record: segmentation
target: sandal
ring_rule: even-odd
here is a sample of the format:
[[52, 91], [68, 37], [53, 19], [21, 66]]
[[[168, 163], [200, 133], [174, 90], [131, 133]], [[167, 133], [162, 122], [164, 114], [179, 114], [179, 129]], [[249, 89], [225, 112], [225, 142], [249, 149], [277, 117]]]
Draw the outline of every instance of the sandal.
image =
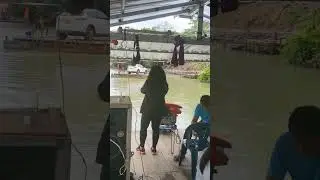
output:
[[141, 154], [145, 154], [145, 148], [141, 146], [139, 146], [136, 148], [136, 152], [137, 151]]
[[180, 161], [183, 161], [185, 158], [185, 156], [175, 155], [174, 157], [174, 161], [181, 163]]
[[157, 151], [155, 147], [152, 147], [151, 149], [152, 155], [156, 155], [157, 153]]

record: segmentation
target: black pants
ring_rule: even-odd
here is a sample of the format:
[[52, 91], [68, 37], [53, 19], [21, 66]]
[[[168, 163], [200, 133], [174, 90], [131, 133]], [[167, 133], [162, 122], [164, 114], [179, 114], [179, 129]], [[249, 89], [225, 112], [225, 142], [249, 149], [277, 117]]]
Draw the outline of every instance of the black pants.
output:
[[140, 146], [143, 147], [144, 147], [147, 136], [147, 130], [149, 126], [150, 122], [151, 122], [153, 132], [152, 135], [152, 147], [156, 147], [159, 139], [160, 129], [159, 129], [161, 121], [161, 117], [158, 116], [148, 115], [144, 113], [143, 112], [141, 119], [140, 137]]
[[100, 180], [108, 180], [110, 175], [109, 176], [110, 169], [109, 171], [108, 167], [103, 165], [101, 168], [100, 176]]
[[[183, 144], [181, 144], [180, 157], [183, 158], [184, 158], [187, 152], [188, 148]], [[184, 139], [190, 139], [190, 134], [185, 132], [183, 138]], [[189, 131], [188, 127], [186, 130], [187, 131]]]
[[[202, 127], [205, 126], [203, 127], [208, 126], [204, 123], [194, 123], [196, 124], [192, 124], [186, 128], [185, 132], [183, 136], [183, 139], [190, 139], [192, 136], [192, 131], [195, 127], [196, 128]], [[182, 143], [181, 146], [180, 155], [183, 159], [184, 158], [187, 152], [188, 148]]]

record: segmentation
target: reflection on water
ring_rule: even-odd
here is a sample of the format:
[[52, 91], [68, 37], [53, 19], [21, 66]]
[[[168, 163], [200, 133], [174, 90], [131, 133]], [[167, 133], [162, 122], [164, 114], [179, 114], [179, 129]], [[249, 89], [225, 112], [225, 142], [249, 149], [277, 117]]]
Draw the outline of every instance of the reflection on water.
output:
[[244, 180], [256, 180], [265, 178], [268, 161], [270, 155], [276, 139], [282, 132], [287, 131], [288, 116], [297, 105], [312, 104], [320, 105], [320, 87], [319, 80], [320, 71], [300, 68], [295, 68], [287, 64], [286, 61], [276, 56], [268, 56], [231, 52], [214, 52], [216, 58], [211, 62], [216, 64], [217, 69], [212, 70], [216, 75], [215, 87], [213, 95], [216, 121], [214, 125], [215, 132], [226, 136], [233, 143], [233, 148], [230, 152], [230, 162], [228, 166], [224, 168], [218, 168], [219, 172], [216, 176], [216, 179], [227, 180], [231, 179]]
[[[169, 86], [169, 91], [165, 98], [167, 102], [179, 104], [183, 107], [182, 114], [178, 117], [177, 124], [179, 129], [185, 129], [190, 123], [192, 119], [195, 106], [199, 103], [200, 97], [205, 94], [210, 94], [210, 85], [207, 83], [201, 83], [197, 80], [183, 78], [178, 76], [167, 75], [167, 78]], [[129, 78], [111, 78], [111, 82], [110, 86], [111, 90], [110, 95], [130, 95], [134, 110], [133, 111], [133, 121], [137, 120], [137, 127], [132, 127], [138, 129], [140, 128], [140, 108], [144, 95], [139, 91], [146, 79], [140, 79], [131, 77]]]
[[[53, 106], [57, 107], [61, 107], [61, 80], [59, 72], [60, 68], [57, 54], [53, 53], [9, 52], [0, 52], [0, 108], [29, 107], [34, 107], [38, 104], [40, 108]], [[96, 90], [97, 85], [101, 80], [106, 72], [104, 56], [88, 56], [84, 55], [80, 56], [68, 54], [62, 54], [65, 89], [64, 89], [66, 101], [65, 107], [70, 121], [75, 120], [78, 122], [87, 122], [88, 113], [93, 116], [97, 111], [100, 116], [103, 111], [100, 102], [97, 97]]]
[[[96, 151], [97, 142], [100, 136], [101, 130], [105, 122], [103, 117], [109, 106], [98, 99], [96, 90], [98, 83], [104, 78], [106, 71], [107, 73], [105, 56], [100, 56], [69, 54], [62, 54], [65, 89], [65, 111], [69, 129], [70, 129], [73, 142], [83, 154], [88, 163], [88, 179], [99, 179], [100, 166], [94, 162]], [[0, 50], [0, 108], [10, 108], [35, 107], [38, 103], [40, 108], [46, 108], [49, 106], [61, 107], [61, 97], [58, 54], [54, 53], [8, 52], [4, 52]], [[82, 179], [84, 168], [79, 156], [72, 148], [71, 169], [71, 180], [75, 180]]]

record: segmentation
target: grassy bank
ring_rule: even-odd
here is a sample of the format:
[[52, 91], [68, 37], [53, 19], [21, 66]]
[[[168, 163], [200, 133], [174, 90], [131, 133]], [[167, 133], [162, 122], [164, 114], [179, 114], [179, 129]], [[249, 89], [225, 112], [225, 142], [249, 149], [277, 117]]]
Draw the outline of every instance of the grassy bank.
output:
[[176, 67], [168, 66], [164, 66], [165, 71], [170, 74], [180, 75], [181, 76], [187, 78], [194, 79], [198, 79], [202, 82], [209, 83], [210, 81], [210, 63], [208, 62], [187, 62], [185, 65]]
[[320, 9], [316, 9], [318, 10], [314, 10], [306, 15], [306, 20], [298, 26], [296, 33], [290, 36], [287, 40], [286, 44], [282, 47], [281, 53], [286, 60], [291, 64], [300, 66], [308, 68], [315, 68], [320, 69]]
[[[233, 40], [226, 44], [231, 45], [236, 50], [249, 51], [256, 53], [279, 54], [279, 52], [289, 58], [292, 64], [292, 57], [287, 56], [301, 56], [303, 55], [293, 54], [293, 49], [297, 48], [297, 44], [310, 44], [316, 45], [316, 43], [308, 40], [317, 38], [313, 37], [306, 37], [306, 34], [301, 33], [306, 26], [309, 26], [312, 19], [313, 12], [320, 8], [320, 2], [291, 2], [293, 1], [265, 2], [262, 1], [245, 5], [241, 5], [237, 11], [218, 15], [213, 18], [216, 34], [220, 38]], [[270, 46], [263, 43], [250, 43], [250, 47], [248, 49], [248, 43], [243, 43], [249, 40], [265, 42], [271, 41]], [[308, 50], [303, 50], [304, 56], [306, 56]], [[281, 48], [282, 46], [286, 46], [286, 48]], [[290, 41], [288, 46], [287, 40]], [[296, 36], [300, 33], [299, 37]], [[232, 42], [237, 41], [236, 43]]]
[[314, 2], [265, 2], [261, 1], [261, 2], [254, 3], [246, 5], [241, 5], [237, 11], [232, 12], [224, 14], [220, 14], [213, 18], [214, 24], [218, 31], [223, 29], [228, 30], [258, 30], [268, 32], [272, 31], [281, 32], [291, 32], [296, 30], [298, 24], [300, 24], [307, 20], [306, 15], [316, 9], [320, 7], [320, 3]]

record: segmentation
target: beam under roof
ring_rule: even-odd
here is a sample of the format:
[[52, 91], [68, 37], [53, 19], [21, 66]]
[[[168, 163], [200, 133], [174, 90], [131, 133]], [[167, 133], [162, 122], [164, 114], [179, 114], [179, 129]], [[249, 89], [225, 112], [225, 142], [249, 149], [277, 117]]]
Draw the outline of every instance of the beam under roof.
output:
[[[127, 33], [126, 37], [127, 41], [134, 41], [135, 39], [135, 35], [139, 35], [139, 39], [141, 42], [145, 42], [164, 43], [173, 43], [174, 41], [174, 37], [176, 36], [168, 35], [153, 34], [143, 33]], [[187, 37], [183, 37], [185, 41], [185, 44], [200, 45], [210, 45], [210, 40], [209, 38], [200, 40], [198, 40], [191, 38]], [[110, 39], [121, 40], [123, 39], [123, 33], [115, 32], [110, 32]]]
[[160, 14], [161, 15], [147, 16], [143, 17], [129, 20], [125, 20], [118, 22], [110, 22], [110, 27], [111, 27], [127, 24], [139, 22], [151, 20], [165, 17], [177, 15], [182, 14], [186, 12], [186, 10], [179, 10], [181, 11], [177, 11], [168, 13]]
[[148, 9], [141, 10], [137, 11], [127, 12], [123, 14], [115, 14], [110, 16], [110, 19], [114, 19], [121, 18], [125, 17], [138, 15], [141, 14], [145, 14], [153, 12], [158, 12], [160, 11], [172, 9], [185, 7], [187, 6], [196, 5], [199, 3], [196, 1], [192, 1], [190, 2], [182, 3], [169, 5], [165, 6], [156, 7]]
[[[129, 8], [133, 9], [131, 8], [142, 7], [148, 5], [152, 5], [160, 3], [165, 3], [175, 1], [177, 0], [155, 0], [150, 2], [151, 1], [140, 3], [136, 3], [128, 2], [128, 0], [125, 4], [125, 8]], [[122, 5], [118, 3], [116, 7], [116, 4], [112, 4], [110, 8], [110, 12], [113, 13], [113, 11], [118, 11], [119, 13], [119, 9], [121, 6]]]

